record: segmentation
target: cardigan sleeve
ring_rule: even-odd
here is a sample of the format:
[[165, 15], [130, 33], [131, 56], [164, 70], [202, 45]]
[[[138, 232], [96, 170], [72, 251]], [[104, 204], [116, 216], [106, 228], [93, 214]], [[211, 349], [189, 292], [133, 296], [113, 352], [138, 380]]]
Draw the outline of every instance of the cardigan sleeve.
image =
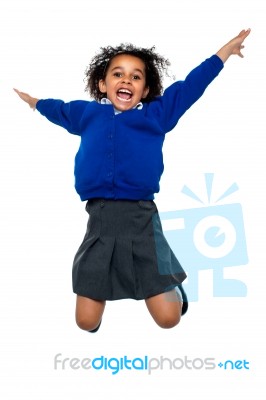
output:
[[72, 134], [80, 135], [82, 128], [82, 117], [86, 108], [89, 103], [88, 101], [79, 100], [73, 101], [66, 103], [61, 100], [49, 99], [39, 100], [36, 105], [36, 109], [43, 115], [51, 122], [62, 127]]
[[223, 61], [216, 55], [214, 55], [203, 62], [197, 67], [191, 71], [183, 81], [177, 81], [166, 89], [163, 95], [150, 104], [158, 110], [155, 110], [165, 133], [171, 131], [175, 126], [180, 118], [202, 95], [207, 87], [215, 78], [223, 68]]

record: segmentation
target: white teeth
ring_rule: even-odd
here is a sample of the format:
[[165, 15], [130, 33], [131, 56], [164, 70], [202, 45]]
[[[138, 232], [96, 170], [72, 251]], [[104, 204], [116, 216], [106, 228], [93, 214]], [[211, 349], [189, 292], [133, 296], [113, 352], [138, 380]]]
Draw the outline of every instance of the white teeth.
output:
[[125, 93], [132, 94], [132, 92], [126, 89], [121, 89], [117, 91], [120, 92]]

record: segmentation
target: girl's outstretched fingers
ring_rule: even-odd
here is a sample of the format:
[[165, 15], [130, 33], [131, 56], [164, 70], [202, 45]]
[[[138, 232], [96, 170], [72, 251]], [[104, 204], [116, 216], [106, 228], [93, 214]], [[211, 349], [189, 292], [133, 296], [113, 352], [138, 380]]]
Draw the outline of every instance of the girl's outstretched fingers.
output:
[[216, 54], [221, 60], [225, 63], [230, 56], [233, 55], [237, 55], [242, 58], [244, 57], [244, 56], [241, 51], [244, 48], [243, 43], [246, 38], [249, 34], [250, 34], [251, 30], [250, 28], [246, 30], [243, 30], [235, 37], [222, 47]]
[[19, 90], [14, 88], [13, 90], [17, 93], [20, 98], [24, 101], [34, 110], [39, 99], [31, 97], [30, 95], [24, 92], [19, 91]]

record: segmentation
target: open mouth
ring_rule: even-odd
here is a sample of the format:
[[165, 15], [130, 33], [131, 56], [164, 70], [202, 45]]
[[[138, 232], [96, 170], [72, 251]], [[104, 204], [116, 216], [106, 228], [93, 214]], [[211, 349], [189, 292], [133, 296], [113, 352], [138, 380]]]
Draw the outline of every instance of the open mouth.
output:
[[133, 95], [131, 91], [127, 89], [119, 89], [117, 92], [117, 98], [122, 101], [126, 101], [126, 102], [131, 100], [132, 96]]

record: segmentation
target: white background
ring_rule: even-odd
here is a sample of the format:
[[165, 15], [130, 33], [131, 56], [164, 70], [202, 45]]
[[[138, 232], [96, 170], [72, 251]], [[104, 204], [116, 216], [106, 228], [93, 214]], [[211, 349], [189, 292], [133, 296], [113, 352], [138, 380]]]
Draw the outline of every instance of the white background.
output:
[[[261, 324], [265, 317], [265, 207], [265, 101], [265, 6], [263, 1], [253, 0], [120, 1], [44, 0], [2, 0], [0, 8], [0, 31], [1, 51], [0, 100], [1, 226], [0, 290], [1, 302], [1, 351], [0, 360], [1, 376], [0, 397], [6, 400], [22, 399], [33, 400], [86, 398], [109, 399], [161, 398], [248, 399], [260, 390], [260, 399], [265, 395], [264, 379], [265, 329]], [[168, 136], [164, 147], [165, 170], [160, 193], [156, 198], [160, 210], [165, 211], [198, 206], [179, 192], [185, 183], [200, 196], [204, 196], [204, 172], [215, 172], [215, 189], [218, 196], [235, 181], [241, 189], [226, 201], [242, 203], [250, 264], [225, 271], [229, 276], [243, 280], [249, 289], [246, 298], [212, 298], [212, 271], [201, 271], [199, 280], [200, 300], [192, 305], [179, 326], [171, 330], [163, 330], [156, 326], [142, 303], [129, 300], [108, 303], [101, 328], [95, 336], [79, 330], [74, 323], [75, 297], [72, 293], [71, 280], [72, 259], [84, 235], [87, 217], [84, 208], [73, 188], [73, 160], [79, 144], [77, 139], [32, 111], [12, 91], [13, 86], [40, 98], [61, 98], [65, 101], [88, 98], [84, 92], [83, 73], [91, 58], [101, 46], [130, 42], [143, 46], [156, 45], [157, 51], [170, 59], [176, 79], [183, 79], [191, 69], [215, 52], [242, 29], [252, 27], [252, 33], [246, 41], [245, 58], [231, 57], [223, 70], [204, 95], [182, 119], [175, 130]], [[150, 376], [144, 371], [122, 371], [115, 376], [109, 371], [54, 370], [53, 361], [57, 353], [69, 358], [118, 357], [181, 357], [197, 358], [214, 357], [216, 361], [245, 359], [250, 362], [250, 370], [163, 370], [156, 370]]]

